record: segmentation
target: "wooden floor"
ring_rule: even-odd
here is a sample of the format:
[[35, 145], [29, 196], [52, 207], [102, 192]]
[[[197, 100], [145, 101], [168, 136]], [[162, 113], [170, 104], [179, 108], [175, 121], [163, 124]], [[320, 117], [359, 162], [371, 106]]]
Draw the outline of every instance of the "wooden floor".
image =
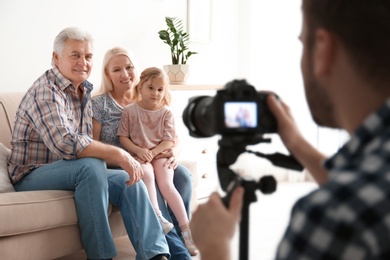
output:
[[[300, 197], [306, 194], [316, 188], [315, 184], [308, 182], [303, 183], [279, 183], [276, 192], [269, 195], [265, 195], [259, 192], [257, 194], [258, 201], [250, 205], [250, 216], [249, 225], [250, 229], [249, 240], [249, 259], [254, 260], [273, 260], [275, 255], [276, 248], [288, 222], [291, 208], [294, 202]], [[114, 260], [131, 260], [135, 259], [135, 253], [127, 236], [116, 239], [115, 243], [117, 247], [118, 255]], [[236, 235], [232, 242], [232, 259], [239, 259], [239, 233], [237, 229]], [[80, 252], [64, 257], [56, 259], [59, 260], [86, 260], [85, 252], [81, 251]], [[200, 260], [200, 256], [195, 256], [192, 260]]]

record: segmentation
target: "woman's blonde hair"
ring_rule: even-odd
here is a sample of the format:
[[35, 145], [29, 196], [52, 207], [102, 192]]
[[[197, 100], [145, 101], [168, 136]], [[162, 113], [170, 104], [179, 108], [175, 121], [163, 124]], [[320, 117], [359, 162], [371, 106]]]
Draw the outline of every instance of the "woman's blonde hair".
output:
[[146, 82], [152, 79], [157, 79], [159, 78], [163, 80], [164, 86], [164, 96], [162, 101], [163, 103], [164, 104], [169, 106], [171, 102], [171, 96], [169, 90], [168, 78], [165, 72], [160, 69], [156, 67], [151, 67], [146, 69], [141, 73], [141, 74], [139, 83], [133, 87], [131, 92], [132, 100], [135, 102], [142, 100], [141, 94], [140, 93], [140, 89], [143, 85]]
[[123, 55], [126, 56], [134, 67], [135, 81], [134, 79], [135, 84], [134, 85], [138, 84], [139, 78], [134, 61], [135, 60], [133, 56], [125, 49], [121, 47], [115, 47], [111, 49], [110, 49], [106, 52], [103, 60], [102, 73], [102, 78], [100, 88], [96, 94], [94, 95], [101, 95], [109, 92], [113, 90], [113, 86], [112, 83], [107, 74], [107, 67], [112, 57], [119, 55]]

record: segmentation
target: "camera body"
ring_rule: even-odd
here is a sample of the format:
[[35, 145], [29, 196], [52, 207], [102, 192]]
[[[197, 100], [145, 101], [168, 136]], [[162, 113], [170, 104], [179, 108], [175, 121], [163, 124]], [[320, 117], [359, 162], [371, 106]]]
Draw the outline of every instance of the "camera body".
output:
[[220, 134], [223, 136], [234, 136], [249, 135], [271, 133], [276, 133], [277, 129], [277, 124], [274, 117], [268, 108], [266, 100], [271, 93], [258, 91], [244, 80], [234, 80], [225, 84], [225, 88], [217, 91], [217, 93], [214, 97], [204, 96], [200, 96], [191, 98], [183, 113], [183, 120], [189, 131], [191, 136], [196, 137], [210, 137], [216, 134]]

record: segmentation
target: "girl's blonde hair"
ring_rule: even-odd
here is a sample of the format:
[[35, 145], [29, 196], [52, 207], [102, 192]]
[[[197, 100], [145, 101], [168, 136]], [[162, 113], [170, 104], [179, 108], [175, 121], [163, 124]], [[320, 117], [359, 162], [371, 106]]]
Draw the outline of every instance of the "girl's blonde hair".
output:
[[169, 90], [168, 78], [165, 72], [160, 69], [156, 67], [151, 67], [146, 69], [141, 73], [141, 74], [139, 83], [133, 87], [131, 92], [132, 100], [135, 102], [142, 100], [141, 94], [140, 93], [140, 89], [143, 85], [146, 82], [152, 79], [157, 79], [159, 78], [163, 80], [164, 86], [164, 96], [162, 100], [163, 104], [167, 105], [169, 106], [171, 102], [171, 96]]
[[132, 55], [125, 49], [121, 47], [115, 47], [106, 51], [103, 61], [102, 72], [102, 77], [100, 89], [98, 91], [95, 95], [101, 95], [109, 92], [113, 90], [113, 86], [112, 83], [107, 74], [107, 68], [108, 64], [112, 57], [119, 55], [123, 55], [126, 56], [134, 67], [135, 81], [134, 79], [135, 85], [138, 83], [139, 79], [138, 73], [135, 65], [133, 55]]

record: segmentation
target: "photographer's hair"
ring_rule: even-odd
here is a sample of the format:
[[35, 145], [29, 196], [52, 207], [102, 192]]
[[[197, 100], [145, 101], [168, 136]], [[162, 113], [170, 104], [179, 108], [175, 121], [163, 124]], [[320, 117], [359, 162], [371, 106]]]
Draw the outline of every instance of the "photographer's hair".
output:
[[386, 83], [390, 82], [390, 5], [390, 0], [374, 0], [370, 1], [364, 0], [303, 0], [302, 8], [306, 22], [308, 36], [306, 41], [309, 52], [313, 49], [315, 33], [316, 29], [322, 28], [336, 35], [347, 51], [355, 69], [367, 80], [378, 83]]
[[[93, 48], [93, 39], [91, 35], [91, 34], [76, 27], [70, 27], [63, 29], [56, 37], [54, 41], [53, 48], [53, 52], [58, 54], [60, 56], [65, 46], [65, 42], [69, 39], [82, 41], [86, 41], [90, 43]], [[52, 60], [51, 64], [53, 67], [55, 66], [53, 57]]]
[[113, 90], [113, 86], [111, 81], [108, 77], [107, 72], [107, 67], [112, 57], [119, 55], [123, 55], [127, 57], [129, 60], [132, 66], [134, 66], [135, 80], [134, 78], [135, 85], [137, 84], [139, 80], [138, 75], [134, 61], [135, 59], [131, 53], [125, 49], [121, 47], [114, 47], [114, 48], [107, 50], [103, 59], [102, 70], [101, 74], [102, 76], [100, 89], [99, 90], [94, 96], [99, 95], [101, 95], [109, 92]]
[[154, 67], [150, 67], [150, 68], [145, 69], [141, 74], [139, 83], [132, 89], [132, 98], [134, 102], [136, 102], [142, 100], [142, 98], [140, 94], [140, 90], [144, 85], [147, 81], [152, 80], [150, 79], [160, 78], [163, 80], [164, 84], [164, 96], [162, 101], [165, 105], [169, 106], [171, 101], [171, 96], [169, 91], [169, 87], [168, 78], [165, 72], [158, 68]]

